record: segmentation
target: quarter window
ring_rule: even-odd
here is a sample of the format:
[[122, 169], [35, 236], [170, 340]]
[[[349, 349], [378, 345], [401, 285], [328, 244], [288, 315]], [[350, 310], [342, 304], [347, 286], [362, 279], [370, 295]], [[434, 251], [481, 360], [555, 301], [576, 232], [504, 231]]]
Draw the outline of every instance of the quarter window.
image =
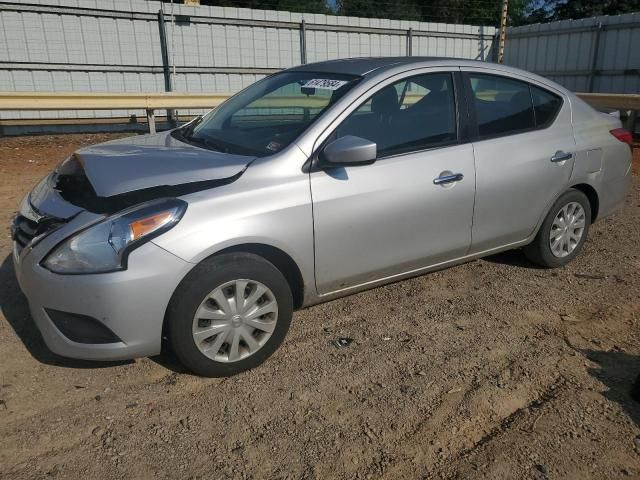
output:
[[535, 111], [536, 125], [539, 128], [543, 128], [551, 124], [562, 106], [562, 101], [560, 97], [547, 91], [537, 87], [531, 86], [532, 97]]
[[455, 142], [457, 138], [455, 98], [451, 73], [434, 73], [404, 79], [378, 91], [355, 111], [337, 128], [334, 138], [352, 135], [367, 139], [377, 144], [379, 157], [436, 147]]

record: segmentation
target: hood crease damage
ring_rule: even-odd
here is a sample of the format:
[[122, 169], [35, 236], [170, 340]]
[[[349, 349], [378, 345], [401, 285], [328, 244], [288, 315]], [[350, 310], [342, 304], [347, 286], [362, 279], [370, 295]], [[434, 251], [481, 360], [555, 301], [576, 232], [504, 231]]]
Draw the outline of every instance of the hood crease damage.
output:
[[[154, 136], [122, 139], [82, 149], [60, 164], [46, 182], [49, 189], [53, 190], [65, 201], [75, 206], [96, 214], [110, 214], [143, 202], [164, 197], [177, 197], [229, 184], [238, 179], [256, 158], [248, 156], [232, 155], [203, 149], [178, 141], [166, 132]], [[33, 207], [39, 208], [37, 198], [32, 198]]]

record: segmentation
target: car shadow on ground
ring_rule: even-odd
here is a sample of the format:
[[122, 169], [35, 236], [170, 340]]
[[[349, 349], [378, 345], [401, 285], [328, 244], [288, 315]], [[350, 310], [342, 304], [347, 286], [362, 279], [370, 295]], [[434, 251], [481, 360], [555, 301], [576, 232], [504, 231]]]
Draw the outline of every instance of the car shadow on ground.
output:
[[124, 361], [104, 362], [79, 360], [66, 358], [53, 353], [45, 344], [30, 314], [27, 300], [18, 285], [11, 255], [5, 258], [0, 267], [0, 309], [9, 324], [31, 354], [37, 361], [49, 365], [68, 368], [103, 368], [132, 363], [132, 361]]
[[180, 361], [171, 349], [167, 345], [163, 344], [162, 350], [161, 354], [154, 356], [148, 358], [155, 363], [166, 369], [171, 371], [175, 373], [186, 374], [192, 374]]
[[531, 269], [541, 269], [544, 267], [537, 265], [529, 260], [521, 249], [516, 249], [514, 250], [509, 250], [482, 258], [482, 260], [493, 263]]
[[640, 427], [640, 385], [636, 382], [640, 382], [640, 357], [617, 350], [607, 351], [585, 350], [581, 352], [591, 361], [599, 365], [588, 369], [589, 374], [605, 385], [609, 389], [602, 394], [609, 400], [620, 405], [630, 418]]

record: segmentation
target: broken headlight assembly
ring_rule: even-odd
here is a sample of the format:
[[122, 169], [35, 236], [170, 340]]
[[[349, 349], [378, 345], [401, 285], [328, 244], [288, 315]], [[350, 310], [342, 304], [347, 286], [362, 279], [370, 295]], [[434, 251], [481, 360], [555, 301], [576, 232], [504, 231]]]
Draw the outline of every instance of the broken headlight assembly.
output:
[[67, 238], [53, 249], [42, 262], [42, 266], [55, 273], [64, 274], [84, 274], [112, 272], [126, 269], [128, 256], [131, 251], [155, 237], [169, 230], [179, 222], [187, 208], [186, 202], [175, 198], [150, 201], [125, 210], [111, 216]]

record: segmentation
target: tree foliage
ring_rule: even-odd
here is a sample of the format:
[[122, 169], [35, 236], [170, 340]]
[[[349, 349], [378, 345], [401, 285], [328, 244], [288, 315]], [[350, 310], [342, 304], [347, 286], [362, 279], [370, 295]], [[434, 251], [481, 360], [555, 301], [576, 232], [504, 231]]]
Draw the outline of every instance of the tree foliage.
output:
[[[499, 26], [502, 0], [274, 0], [200, 0], [203, 4], [247, 8], [281, 10], [299, 12], [322, 13], [353, 16], [461, 24], [488, 25]], [[509, 0], [509, 25], [519, 25], [569, 19], [576, 19], [600, 15], [612, 15], [640, 11], [640, 0]]]
[[[298, 12], [316, 13], [335, 14], [330, 7], [326, 0], [201, 0], [201, 5], [207, 5], [229, 7], [258, 9], [275, 10]], [[180, 3], [180, 0], [174, 0], [174, 3]]]
[[532, 2], [523, 18], [519, 18], [517, 23], [539, 23], [551, 21], [586, 18], [588, 17], [606, 15], [615, 15], [634, 12], [640, 12], [640, 0], [566, 0], [562, 1], [554, 0], [547, 0], [540, 2]]

